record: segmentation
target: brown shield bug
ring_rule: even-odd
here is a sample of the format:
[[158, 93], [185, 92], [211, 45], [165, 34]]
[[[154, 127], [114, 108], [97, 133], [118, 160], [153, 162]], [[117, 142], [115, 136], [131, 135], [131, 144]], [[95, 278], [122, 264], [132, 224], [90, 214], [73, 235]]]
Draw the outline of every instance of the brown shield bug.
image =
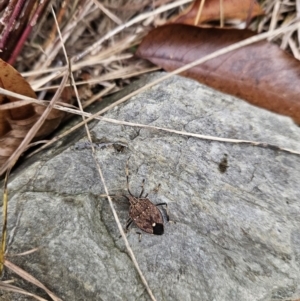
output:
[[161, 211], [157, 207], [165, 204], [166, 208], [167, 222], [169, 219], [167, 208], [167, 204], [165, 203], [154, 204], [147, 198], [148, 194], [143, 197], [144, 189], [144, 184], [145, 180], [143, 180], [142, 185], [142, 189], [139, 197], [134, 196], [131, 192], [129, 188], [129, 177], [128, 160], [126, 166], [126, 172], [127, 190], [130, 195], [122, 195], [128, 200], [130, 204], [129, 213], [129, 218], [126, 223], [126, 231], [129, 227], [134, 222], [138, 228], [148, 233], [156, 235], [162, 235], [164, 232], [164, 222], [163, 217]]

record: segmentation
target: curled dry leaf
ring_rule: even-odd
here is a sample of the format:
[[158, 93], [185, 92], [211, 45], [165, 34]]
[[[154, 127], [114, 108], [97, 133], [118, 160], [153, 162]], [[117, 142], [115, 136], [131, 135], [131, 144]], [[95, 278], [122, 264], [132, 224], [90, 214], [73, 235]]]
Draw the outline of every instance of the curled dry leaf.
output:
[[[202, 0], [196, 0], [182, 13], [178, 16], [173, 19], [171, 23], [179, 23], [183, 24], [192, 25], [198, 25], [207, 22], [213, 21], [220, 20], [220, 0], [205, 0], [201, 15], [197, 23], [198, 24], [194, 24], [201, 5]], [[222, 0], [223, 10], [223, 17], [225, 20], [234, 19], [245, 20], [249, 20], [254, 17], [260, 15], [264, 14], [263, 10], [258, 3], [254, 0]]]
[[[18, 99], [11, 97], [0, 95], [0, 167], [8, 159], [20, 144], [27, 133], [39, 118], [46, 108], [36, 104], [31, 104], [13, 109], [5, 110], [1, 110], [1, 104], [17, 101]], [[0, 86], [7, 90], [33, 98], [37, 98], [34, 92], [26, 80], [11, 66], [2, 60], [0, 58]], [[59, 124], [64, 116], [64, 112], [53, 110], [50, 114], [45, 122], [36, 135], [35, 139], [38, 139], [51, 133]]]
[[[300, 86], [296, 84], [299, 80], [300, 74], [300, 66], [298, 61], [275, 45], [265, 41], [261, 41], [217, 57], [186, 71], [181, 74], [196, 80], [221, 91], [242, 98], [255, 105], [283, 115], [290, 116], [296, 123], [300, 125]], [[206, 29], [180, 24], [173, 24], [160, 27], [153, 30], [143, 40], [136, 53], [140, 57], [145, 58], [168, 71], [174, 70], [222, 48], [250, 37], [255, 34], [249, 30], [223, 29]]]

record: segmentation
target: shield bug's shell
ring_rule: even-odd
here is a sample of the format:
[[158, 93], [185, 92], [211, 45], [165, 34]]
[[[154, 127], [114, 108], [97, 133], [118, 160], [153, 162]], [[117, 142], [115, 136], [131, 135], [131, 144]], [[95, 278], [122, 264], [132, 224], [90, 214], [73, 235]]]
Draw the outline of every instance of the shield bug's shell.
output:
[[[153, 204], [147, 197], [147, 193], [143, 198], [144, 188], [144, 184], [145, 180], [143, 180], [142, 185], [142, 189], [138, 197], [134, 196], [130, 191], [129, 184], [129, 171], [128, 164], [129, 158], [126, 164], [126, 174], [127, 190], [130, 195], [122, 195], [127, 198], [130, 204], [129, 213], [129, 218], [126, 225], [126, 229], [127, 231], [132, 222], [134, 222], [138, 228], [150, 234], [161, 235], [164, 233], [164, 222], [163, 217], [161, 211], [156, 207], [163, 205], [167, 207], [166, 203]], [[168, 212], [167, 214], [167, 219], [169, 222]]]
[[130, 206], [129, 211], [129, 215], [132, 220], [136, 225], [140, 229], [148, 233], [158, 235], [162, 235], [164, 232], [164, 223], [163, 219], [162, 214], [158, 208], [147, 198], [136, 198], [129, 195]]

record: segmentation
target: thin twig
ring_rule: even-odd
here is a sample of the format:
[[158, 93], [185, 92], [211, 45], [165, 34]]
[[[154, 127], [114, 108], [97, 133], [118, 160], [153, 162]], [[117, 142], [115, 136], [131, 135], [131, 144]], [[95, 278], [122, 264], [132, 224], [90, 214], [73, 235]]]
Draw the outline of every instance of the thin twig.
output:
[[[49, 66], [59, 51], [60, 51], [61, 45], [56, 43], [52, 43], [48, 48], [44, 50], [45, 56], [42, 56], [39, 60], [35, 65], [33, 69], [43, 69], [47, 66]], [[92, 2], [88, 1], [87, 3], [82, 9], [80, 13], [80, 16], [76, 16], [72, 22], [68, 24], [64, 30], [63, 42], [64, 41], [65, 42], [73, 32], [74, 29], [75, 31], [76, 26], [80, 20], [84, 19], [85, 16], [90, 13], [91, 7], [94, 6]]]
[[[87, 67], [104, 64], [108, 64], [117, 61], [129, 59], [133, 57], [133, 54], [127, 53], [124, 54], [112, 55], [104, 59], [98, 56], [92, 57], [93, 58], [88, 58], [79, 62], [72, 64], [72, 71], [80, 70], [81, 69], [85, 67]], [[61, 71], [66, 69], [66, 66], [63, 66], [59, 67], [53, 67], [35, 70], [32, 70], [27, 72], [23, 72], [20, 74], [24, 77], [34, 76], [42, 74], [50, 73], [55, 72], [61, 72]], [[109, 49], [111, 54], [112, 54], [113, 50]], [[32, 86], [32, 81], [31, 84]]]
[[[3, 50], [5, 46], [10, 33], [12, 32], [13, 24], [15, 23], [18, 16], [19, 15], [22, 8], [25, 0], [21, 0], [16, 3], [15, 4], [15, 5], [8, 21], [8, 24], [6, 24], [4, 29], [2, 33], [1, 34], [0, 49]], [[10, 6], [9, 4], [8, 7]]]
[[33, 27], [36, 25], [37, 21], [41, 14], [48, 4], [48, 1], [40, 1], [40, 2], [30, 21], [26, 27], [18, 41], [18, 42], [13, 51], [8, 61], [9, 64], [13, 64], [14, 63], [24, 44], [27, 38], [31, 32]]
[[[42, 47], [44, 49], [45, 49], [54, 42], [55, 36], [56, 36], [57, 28], [54, 23], [52, 27], [52, 28], [49, 34], [48, 35], [47, 39], [44, 43]], [[61, 5], [61, 7], [58, 13], [57, 19], [58, 21], [58, 23], [62, 23], [62, 20], [66, 13], [66, 9], [70, 4], [71, 0], [64, 0]]]
[[197, 13], [196, 17], [194, 21], [194, 25], [197, 26], [201, 17], [203, 9], [205, 2], [205, 0], [201, 0], [201, 2], [198, 10]]
[[14, 293], [23, 294], [23, 295], [30, 296], [34, 298], [39, 301], [47, 301], [47, 300], [36, 295], [28, 292], [20, 288], [2, 281], [0, 281], [0, 290], [2, 291], [6, 291]]
[[[85, 124], [93, 120], [102, 114], [106, 112], [116, 106], [126, 101], [132, 97], [153, 86], [174, 75], [184, 71], [190, 68], [205, 62], [221, 55], [237, 49], [259, 41], [263, 40], [281, 33], [296, 29], [299, 27], [299, 23], [290, 25], [271, 31], [254, 36], [237, 43], [233, 44], [204, 57], [187, 65], [177, 69], [170, 73], [136, 90], [123, 97], [109, 106], [92, 115], [88, 115], [90, 113], [85, 113], [89, 117], [84, 121], [76, 125], [51, 141], [40, 148], [40, 150], [45, 148], [54, 143], [63, 137], [69, 134]], [[286, 151], [297, 154], [296, 151], [286, 149]], [[38, 149], [34, 154], [39, 151]]]
[[100, 99], [105, 95], [106, 95], [117, 85], [113, 84], [108, 87], [104, 89], [100, 92], [98, 94], [92, 95], [94, 96], [89, 99], [90, 100], [85, 101], [83, 105], [83, 109], [89, 106]]
[[[245, 144], [249, 144], [255, 146], [259, 146], [279, 150], [293, 154], [300, 155], [300, 152], [290, 149], [260, 141], [255, 141], [239, 139], [235, 139], [225, 138], [207, 135], [198, 134], [189, 132], [176, 130], [168, 128], [149, 125], [118, 120], [110, 118], [99, 116], [92, 115], [91, 113], [83, 112], [77, 110], [56, 106], [56, 108], [64, 111], [82, 116], [89, 117], [85, 121], [80, 124], [80, 126], [87, 124], [88, 120], [95, 119], [110, 123], [123, 125], [127, 126], [144, 128], [158, 130], [171, 133], [189, 137], [193, 137], [205, 140], [216, 141], [228, 143]], [[50, 142], [43, 147], [46, 147], [53, 143], [50, 140]]]
[[[125, 243], [126, 248], [141, 279], [149, 295], [153, 301], [157, 301], [153, 294], [149, 286], [147, 281], [142, 272], [139, 266], [135, 256], [131, 248], [123, 229], [118, 216], [114, 208], [110, 195], [108, 191], [102, 171], [100, 164], [97, 159], [95, 149], [93, 144], [92, 139], [87, 123], [85, 123], [85, 128], [87, 135], [88, 139], [91, 144], [92, 155], [96, 164], [101, 180], [105, 190], [106, 195], [114, 217], [122, 237]], [[85, 121], [85, 117], [83, 114], [84, 113], [78, 92], [72, 72], [70, 72], [70, 76], [76, 97], [82, 115], [83, 121]], [[57, 27], [58, 32], [62, 42], [62, 38], [58, 23], [57, 23], [54, 11], [52, 6], [52, 11]], [[62, 48], [64, 52], [66, 59], [68, 59], [64, 44], [62, 44]]]
[[14, 264], [6, 259], [4, 265], [12, 271], [27, 281], [33, 284], [42, 289], [55, 301], [63, 301], [59, 298], [53, 293], [44, 285], [41, 282], [31, 275], [24, 270]]
[[4, 178], [3, 198], [3, 203], [2, 222], [2, 234], [1, 241], [0, 260], [0, 275], [2, 275], [5, 259], [6, 244], [7, 236], [7, 218], [8, 198], [8, 190], [7, 188], [8, 184], [8, 180], [11, 169], [10, 167], [6, 172], [5, 179]]
[[98, 6], [99, 9], [108, 17], [117, 24], [120, 25], [122, 24], [122, 20], [120, 20], [117, 16], [112, 13], [107, 9], [106, 9], [104, 5], [100, 2], [96, 0], [92, 0], [95, 5]]
[[224, 7], [223, 0], [220, 0], [220, 27], [223, 28], [224, 26]]
[[100, 47], [101, 44], [105, 41], [109, 39], [118, 33], [131, 26], [134, 24], [142, 21], [157, 14], [167, 11], [175, 7], [191, 2], [191, 0], [182, 0], [171, 4], [166, 5], [151, 12], [139, 15], [126, 23], [119, 26], [113, 30], [109, 32], [96, 42], [82, 52], [74, 56], [71, 60], [72, 64], [73, 63], [79, 60], [96, 49]]

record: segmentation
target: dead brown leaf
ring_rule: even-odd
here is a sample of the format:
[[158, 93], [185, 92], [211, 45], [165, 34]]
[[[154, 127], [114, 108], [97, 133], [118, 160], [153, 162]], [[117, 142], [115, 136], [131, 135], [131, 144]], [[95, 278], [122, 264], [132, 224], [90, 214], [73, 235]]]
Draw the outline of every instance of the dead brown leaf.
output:
[[[221, 9], [220, 4], [220, 0], [200, 0], [196, 0], [181, 14], [173, 19], [171, 22], [192, 25], [200, 25], [200, 24], [212, 21], [220, 20]], [[263, 10], [258, 3], [254, 0], [222, 0], [222, 17], [226, 20], [231, 19], [248, 20], [256, 16], [264, 14]], [[205, 1], [204, 5], [199, 18], [196, 17], [201, 9], [201, 5], [203, 1]], [[195, 24], [195, 19], [197, 21]]]
[[[29, 104], [20, 107], [2, 110], [1, 105], [18, 101], [20, 100], [17, 98], [0, 95], [0, 167], [9, 158], [20, 144], [28, 132], [40, 117], [46, 109], [45, 106], [34, 104]], [[12, 66], [0, 59], [0, 84], [1, 88], [26, 96], [33, 98], [36, 98], [35, 93], [27, 82]], [[58, 126], [65, 115], [65, 113], [58, 110], [52, 110], [44, 123], [35, 136], [35, 139], [39, 139], [48, 135]]]
[[[300, 103], [298, 98], [300, 87], [296, 84], [299, 80], [300, 68], [299, 62], [274, 44], [265, 41], [261, 41], [220, 56], [188, 70], [183, 75], [197, 80], [219, 90], [242, 98], [255, 105], [283, 115], [291, 116], [296, 123], [300, 125]], [[147, 59], [168, 71], [174, 70], [222, 48], [250, 37], [255, 34], [248, 30], [203, 29], [186, 25], [174, 24], [160, 27], [155, 29], [148, 34], [139, 47], [136, 54], [140, 57]]]

